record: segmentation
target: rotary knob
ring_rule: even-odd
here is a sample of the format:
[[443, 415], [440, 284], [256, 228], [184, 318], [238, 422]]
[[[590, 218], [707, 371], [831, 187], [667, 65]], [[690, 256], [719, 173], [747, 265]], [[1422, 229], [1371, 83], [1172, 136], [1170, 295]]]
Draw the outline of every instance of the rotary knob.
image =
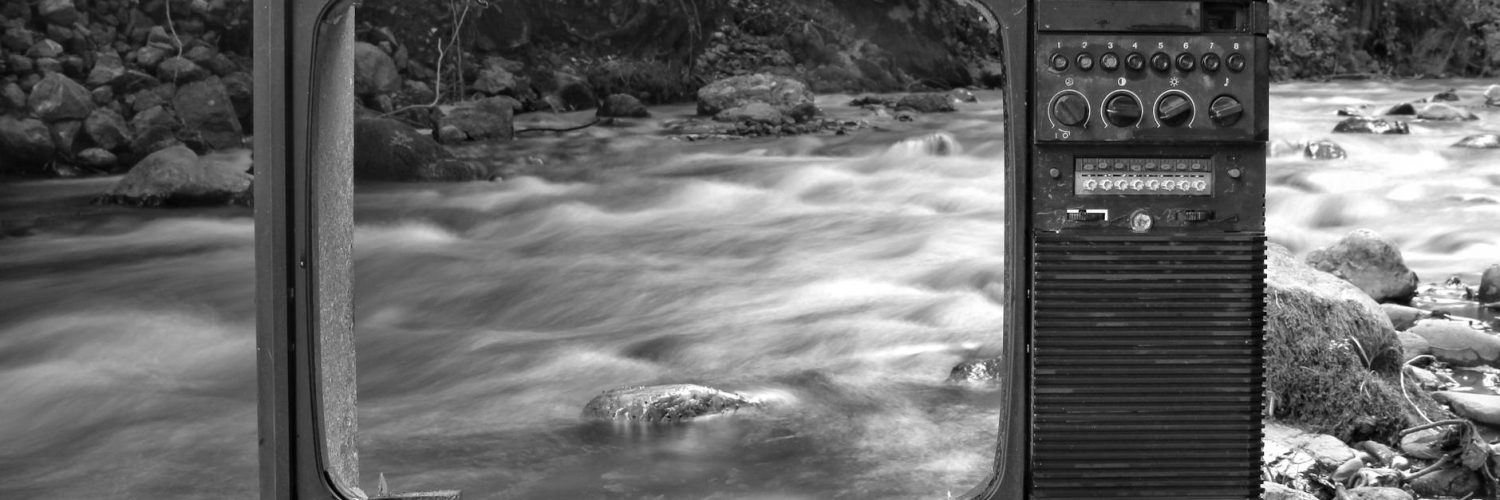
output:
[[1217, 125], [1221, 127], [1226, 127], [1234, 125], [1242, 116], [1244, 112], [1243, 106], [1241, 102], [1234, 98], [1229, 96], [1222, 96], [1215, 99], [1211, 104], [1209, 114], [1212, 121]]
[[1051, 114], [1055, 120], [1061, 124], [1072, 127], [1081, 127], [1088, 121], [1089, 113], [1087, 101], [1082, 95], [1075, 91], [1067, 91], [1057, 97], [1052, 104]]
[[1104, 116], [1106, 121], [1112, 125], [1123, 127], [1135, 126], [1141, 120], [1142, 110], [1140, 102], [1133, 96], [1125, 94], [1119, 94], [1107, 99], [1104, 106]]
[[1191, 101], [1181, 94], [1172, 93], [1164, 96], [1158, 100], [1156, 107], [1156, 117], [1162, 125], [1175, 127], [1185, 124], [1192, 118], [1193, 108]]

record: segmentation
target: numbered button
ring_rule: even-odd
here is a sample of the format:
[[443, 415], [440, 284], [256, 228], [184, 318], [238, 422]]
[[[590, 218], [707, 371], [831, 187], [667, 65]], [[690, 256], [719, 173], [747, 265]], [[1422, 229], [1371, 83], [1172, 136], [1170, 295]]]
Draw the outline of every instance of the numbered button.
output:
[[1153, 69], [1158, 72], [1165, 72], [1169, 70], [1172, 64], [1170, 56], [1161, 52], [1157, 52], [1151, 56], [1150, 62]]
[[1220, 56], [1213, 53], [1202, 55], [1201, 65], [1204, 71], [1211, 72], [1215, 72], [1221, 67], [1222, 63]]
[[1118, 55], [1112, 52], [1108, 52], [1100, 56], [1099, 63], [1101, 68], [1106, 71], [1114, 71], [1118, 69], [1120, 65], [1120, 59]]
[[1088, 71], [1092, 69], [1094, 65], [1094, 59], [1092, 55], [1087, 53], [1082, 53], [1077, 56], [1076, 61], [1079, 69], [1083, 71]]
[[1131, 52], [1125, 59], [1126, 67], [1132, 71], [1141, 71], [1145, 66], [1145, 58], [1140, 52]]
[[1062, 54], [1055, 54], [1051, 57], [1050, 64], [1051, 70], [1059, 72], [1064, 71], [1069, 68], [1070, 63], [1067, 57]]
[[1191, 53], [1181, 53], [1176, 58], [1176, 67], [1183, 72], [1190, 72], [1195, 68], [1197, 60]]
[[1225, 64], [1228, 69], [1233, 72], [1242, 72], [1246, 67], [1246, 57], [1239, 53], [1233, 53], [1226, 57]]

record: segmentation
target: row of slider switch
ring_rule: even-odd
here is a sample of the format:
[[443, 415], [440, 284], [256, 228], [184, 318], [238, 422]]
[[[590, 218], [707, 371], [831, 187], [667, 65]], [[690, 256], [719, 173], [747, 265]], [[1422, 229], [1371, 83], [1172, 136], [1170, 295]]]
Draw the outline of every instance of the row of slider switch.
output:
[[[1050, 111], [1054, 120], [1062, 125], [1070, 127], [1081, 127], [1087, 123], [1091, 113], [1087, 101], [1082, 94], [1068, 89], [1054, 99]], [[1103, 108], [1104, 119], [1112, 126], [1129, 127], [1139, 124], [1143, 115], [1142, 104], [1134, 95], [1118, 93], [1106, 98]], [[1176, 127], [1188, 124], [1194, 113], [1193, 103], [1181, 92], [1170, 92], [1158, 99], [1155, 111], [1156, 120], [1164, 126]], [[1211, 102], [1209, 110], [1210, 119], [1221, 128], [1231, 126], [1239, 121], [1244, 111], [1242, 103], [1231, 96], [1219, 96]]]

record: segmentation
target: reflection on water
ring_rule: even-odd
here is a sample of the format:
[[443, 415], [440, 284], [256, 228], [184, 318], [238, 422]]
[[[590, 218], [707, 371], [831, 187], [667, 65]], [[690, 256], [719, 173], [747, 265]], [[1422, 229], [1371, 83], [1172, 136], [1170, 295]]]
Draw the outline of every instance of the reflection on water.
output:
[[[357, 198], [356, 267], [363, 470], [367, 492], [382, 471], [395, 489], [462, 488], [467, 498], [726, 498], [927, 497], [963, 492], [986, 474], [997, 422], [991, 393], [943, 385], [948, 368], [961, 359], [994, 354], [998, 341], [1001, 246], [1001, 150], [998, 106], [992, 100], [956, 114], [928, 116], [907, 128], [840, 137], [682, 144], [611, 128], [544, 146], [582, 152], [546, 160], [588, 174], [550, 180], [526, 177], [495, 183], [362, 186]], [[143, 211], [118, 208], [39, 225], [26, 236], [0, 238], [0, 349], [0, 497], [253, 497], [255, 489], [252, 234], [248, 211]], [[1296, 84], [1273, 88], [1273, 139], [1297, 141], [1330, 137], [1350, 151], [1348, 160], [1321, 163], [1289, 155], [1271, 159], [1268, 207], [1271, 238], [1302, 254], [1365, 226], [1396, 240], [1425, 283], [1456, 274], [1470, 282], [1500, 254], [1500, 153], [1446, 148], [1465, 134], [1496, 130], [1497, 111], [1478, 109], [1485, 121], [1456, 125], [1413, 124], [1411, 137], [1329, 135], [1340, 106], [1392, 104], [1453, 87], [1473, 97], [1483, 85], [1459, 82]], [[770, 408], [673, 427], [628, 429], [578, 421], [583, 403], [605, 388], [671, 382], [693, 382], [766, 397]], [[101, 181], [50, 181], [0, 187], [0, 207], [9, 217], [26, 209], [21, 199], [87, 199]], [[892, 142], [934, 130], [947, 130], [964, 146], [964, 154], [946, 157], [884, 151]], [[498, 159], [527, 152], [511, 145], [481, 152]], [[837, 112], [842, 98], [819, 102]]]

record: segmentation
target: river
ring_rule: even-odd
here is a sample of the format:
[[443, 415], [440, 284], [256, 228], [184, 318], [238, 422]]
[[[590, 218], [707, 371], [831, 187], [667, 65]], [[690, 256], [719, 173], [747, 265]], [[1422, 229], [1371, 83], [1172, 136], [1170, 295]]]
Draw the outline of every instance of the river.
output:
[[[361, 486], [372, 493], [382, 472], [393, 490], [463, 489], [465, 498], [939, 498], [968, 490], [988, 472], [997, 422], [993, 392], [944, 384], [949, 368], [962, 360], [993, 355], [999, 343], [1003, 149], [997, 93], [983, 93], [980, 104], [846, 136], [683, 142], [652, 136], [650, 126], [595, 128], [567, 139], [540, 139], [468, 153], [508, 155], [554, 165], [567, 176], [459, 184], [362, 185], [356, 196], [355, 299], [359, 357]], [[254, 498], [256, 461], [252, 219], [247, 209], [76, 209], [115, 178], [0, 183], [0, 215], [14, 223], [0, 236], [0, 498]], [[1364, 226], [1394, 239], [1425, 284], [1456, 275], [1472, 285], [1485, 266], [1500, 260], [1500, 150], [1460, 150], [1447, 146], [1470, 133], [1499, 132], [1500, 109], [1477, 109], [1484, 121], [1456, 124], [1413, 123], [1411, 136], [1331, 135], [1340, 107], [1367, 105], [1373, 110], [1454, 87], [1472, 103], [1487, 81], [1283, 83], [1272, 87], [1272, 140], [1334, 139], [1350, 152], [1344, 161], [1312, 161], [1293, 153], [1270, 159], [1269, 237], [1301, 255]], [[765, 398], [768, 408], [662, 428], [623, 428], [579, 421], [582, 405], [605, 388], [675, 381], [699, 383]], [[886, 150], [892, 142], [936, 131], [953, 134], [965, 151], [949, 157]], [[844, 96], [823, 96], [818, 103], [832, 112], [852, 113]], [[691, 113], [691, 106], [657, 108], [662, 117]]]

